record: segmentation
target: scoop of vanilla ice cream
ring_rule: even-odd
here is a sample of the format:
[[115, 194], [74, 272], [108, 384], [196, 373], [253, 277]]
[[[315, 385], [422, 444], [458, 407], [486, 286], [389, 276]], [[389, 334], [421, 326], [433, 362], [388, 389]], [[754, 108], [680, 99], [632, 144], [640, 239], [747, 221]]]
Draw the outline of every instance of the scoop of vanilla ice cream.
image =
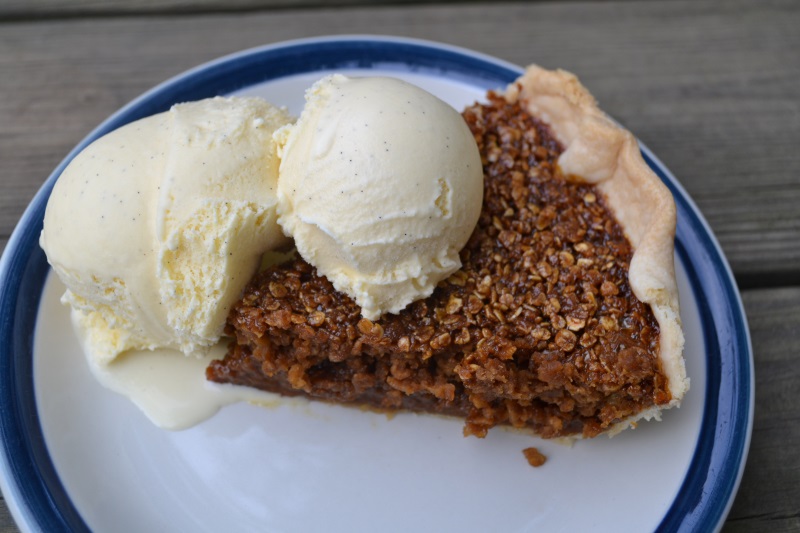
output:
[[72, 161], [57, 181], [47, 206], [40, 242], [55, 272], [68, 288], [62, 300], [72, 306], [74, 319], [85, 336], [84, 343], [94, 361], [106, 364], [126, 349], [174, 348], [186, 353], [201, 352], [219, 340], [228, 310], [258, 266], [261, 253], [284, 244], [285, 238], [277, 223], [276, 200], [278, 161], [272, 133], [292, 120], [286, 113], [257, 98], [217, 98], [172, 106], [170, 111], [131, 123], [93, 142]]
[[482, 205], [483, 179], [481, 160], [476, 143], [462, 116], [446, 103], [418, 87], [393, 78], [350, 78], [337, 74], [318, 81], [306, 93], [306, 104], [297, 124], [282, 127], [275, 135], [281, 159], [278, 187], [279, 223], [294, 239], [299, 254], [332, 282], [336, 289], [351, 296], [362, 309], [363, 316], [372, 320], [387, 312], [397, 313], [413, 301], [430, 295], [437, 283], [461, 267], [459, 253], [476, 225]]

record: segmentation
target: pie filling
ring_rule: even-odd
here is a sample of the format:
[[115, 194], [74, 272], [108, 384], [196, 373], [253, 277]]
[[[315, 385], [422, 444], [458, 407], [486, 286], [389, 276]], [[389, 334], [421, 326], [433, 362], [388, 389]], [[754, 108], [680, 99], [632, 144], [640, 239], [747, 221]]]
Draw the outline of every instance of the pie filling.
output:
[[340, 403], [453, 415], [466, 418], [464, 434], [483, 437], [491, 427], [500, 424], [529, 429], [546, 438], [579, 435], [590, 438], [641, 412], [671, 402], [670, 388], [659, 361], [659, 326], [650, 308], [635, 297], [628, 283], [628, 270], [633, 250], [596, 187], [562, 174], [556, 163], [562, 148], [544, 123], [501, 96], [490, 94], [487, 104], [476, 104], [462, 113], [480, 148], [485, 178], [484, 203], [478, 225], [461, 253], [462, 268], [438, 286], [430, 297], [413, 303], [398, 315], [386, 314], [374, 322], [361, 317], [359, 307], [301, 259], [274, 266], [255, 276], [229, 315], [225, 333], [235, 338], [224, 359], [213, 362], [207, 369], [208, 380]]

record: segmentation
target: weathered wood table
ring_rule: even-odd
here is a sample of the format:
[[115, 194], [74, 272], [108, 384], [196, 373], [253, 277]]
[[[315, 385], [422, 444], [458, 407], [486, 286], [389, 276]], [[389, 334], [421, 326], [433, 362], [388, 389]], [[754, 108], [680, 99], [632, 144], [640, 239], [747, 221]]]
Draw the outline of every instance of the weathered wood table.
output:
[[[592, 1], [421, 5], [397, 1], [397, 5], [367, 6], [366, 0], [340, 0], [343, 6], [323, 7], [313, 0], [199, 0], [195, 2], [136, 0], [125, 2], [42, 0], [4, 0], [0, 6], [0, 248], [4, 247], [22, 212], [40, 185], [66, 153], [100, 121], [144, 90], [188, 68], [230, 52], [282, 40], [327, 34], [368, 33], [425, 38], [468, 47], [520, 64], [535, 62], [576, 72], [610, 114], [626, 125], [664, 161], [699, 205], [721, 243], [741, 289], [750, 325], [755, 355], [756, 414], [749, 460], [739, 492], [726, 524], [725, 531], [800, 531], [800, 194], [800, 3], [793, 1]], [[0, 506], [0, 531], [17, 531], [4, 504]]]

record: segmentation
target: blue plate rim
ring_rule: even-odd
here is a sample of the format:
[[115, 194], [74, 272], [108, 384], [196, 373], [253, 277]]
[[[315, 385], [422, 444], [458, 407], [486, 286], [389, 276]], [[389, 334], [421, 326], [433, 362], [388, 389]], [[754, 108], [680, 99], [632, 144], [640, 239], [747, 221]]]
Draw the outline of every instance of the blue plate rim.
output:
[[[89, 531], [64, 490], [49, 459], [35, 409], [32, 368], [33, 332], [43, 283], [49, 269], [38, 242], [45, 205], [57, 177], [76, 154], [96, 138], [128, 122], [167, 109], [172, 103], [232, 92], [238, 89], [283, 76], [327, 69], [396, 64], [405, 67], [445, 71], [444, 62], [474, 85], [477, 78], [485, 79], [487, 88], [500, 87], [516, 78], [523, 70], [517, 65], [461, 47], [417, 39], [369, 35], [343, 35], [286, 41], [237, 52], [188, 70], [147, 91], [106, 119], [73, 149], [48, 178], [25, 211], [0, 260], [0, 375], [13, 377], [0, 379], [0, 487], [17, 524], [25, 531]], [[752, 430], [754, 407], [754, 382], [752, 346], [742, 302], [727, 260], [703, 216], [678, 181], [647, 147], [641, 146], [646, 161], [673, 192], [680, 215], [676, 247], [696, 294], [708, 295], [701, 304], [709, 372], [703, 422], [695, 454], [684, 484], [658, 527], [658, 531], [719, 531], [733, 502], [743, 472]], [[261, 72], [241, 72], [246, 67], [263, 63], [281, 64], [285, 68]], [[725, 365], [732, 365], [734, 378], [726, 381], [721, 369]], [[241, 76], [223, 81], [226, 73], [236, 72]], [[722, 431], [719, 423], [721, 415], [729, 417]], [[722, 342], [731, 352], [722, 358]]]

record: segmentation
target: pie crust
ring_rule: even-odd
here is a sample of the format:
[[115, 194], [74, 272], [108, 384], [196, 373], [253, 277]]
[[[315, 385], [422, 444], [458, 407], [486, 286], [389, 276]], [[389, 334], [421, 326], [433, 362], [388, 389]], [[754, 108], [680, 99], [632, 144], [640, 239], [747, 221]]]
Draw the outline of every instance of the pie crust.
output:
[[506, 88], [505, 97], [508, 102], [519, 101], [530, 113], [547, 123], [564, 149], [557, 162], [563, 173], [593, 184], [606, 196], [606, 200], [635, 251], [629, 267], [629, 283], [635, 295], [651, 307], [660, 329], [659, 356], [672, 398], [667, 405], [654, 407], [616, 425], [608, 433], [614, 433], [626, 428], [638, 419], [656, 417], [661, 409], [679, 405], [689, 386], [683, 355], [684, 340], [679, 313], [679, 299], [674, 266], [674, 242], [676, 226], [676, 208], [671, 193], [643, 159], [637, 140], [600, 110], [595, 99], [573, 74], [562, 70], [547, 70], [532, 64], [520, 78]]

